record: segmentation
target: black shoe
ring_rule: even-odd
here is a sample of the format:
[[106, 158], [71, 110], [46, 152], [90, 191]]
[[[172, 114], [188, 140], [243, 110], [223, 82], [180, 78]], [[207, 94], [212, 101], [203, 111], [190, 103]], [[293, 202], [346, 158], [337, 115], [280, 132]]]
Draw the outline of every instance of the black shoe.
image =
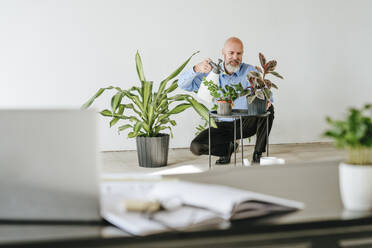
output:
[[239, 144], [237, 143], [235, 143], [235, 147], [234, 148], [233, 142], [231, 142], [229, 148], [229, 155], [227, 156], [222, 156], [217, 160], [215, 164], [218, 165], [229, 164], [230, 162], [232, 153], [238, 149]]
[[252, 163], [260, 163], [260, 159], [262, 155], [262, 152], [254, 152], [252, 160]]
[[218, 165], [220, 165], [229, 164], [231, 159], [231, 156], [223, 156], [221, 157], [217, 160], [216, 160], [215, 164]]

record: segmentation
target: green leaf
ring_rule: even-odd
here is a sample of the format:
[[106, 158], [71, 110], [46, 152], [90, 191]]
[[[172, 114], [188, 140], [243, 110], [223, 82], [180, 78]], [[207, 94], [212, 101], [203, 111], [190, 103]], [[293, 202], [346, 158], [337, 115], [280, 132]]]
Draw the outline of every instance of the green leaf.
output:
[[186, 100], [186, 98], [190, 97], [190, 95], [184, 94], [179, 94], [175, 95], [171, 97], [167, 98], [170, 100], [175, 101], [179, 101]]
[[[131, 91], [136, 91], [141, 97], [142, 95], [142, 89], [138, 87], [134, 86], [132, 87], [127, 91], [133, 92]], [[142, 87], [143, 86], [143, 82], [141, 82]]]
[[151, 125], [152, 126], [154, 121], [153, 119], [154, 113], [154, 109], [153, 105], [150, 105], [148, 109], [148, 120], [147, 122], [149, 125], [151, 129]]
[[114, 118], [110, 121], [109, 126], [110, 124], [110, 128], [116, 124], [118, 122], [119, 118]]
[[162, 114], [159, 118], [158, 116], [157, 123], [159, 123], [164, 119], [169, 117], [170, 115], [171, 114], [167, 113], [163, 115]]
[[118, 114], [112, 113], [109, 109], [108, 111], [107, 109], [102, 111], [99, 113], [103, 116], [108, 117], [116, 117], [120, 119], [132, 121], [130, 122], [137, 122], [141, 121], [137, 118], [133, 116], [126, 116]]
[[271, 89], [265, 88], [264, 87], [263, 91], [266, 98], [267, 99], [269, 100], [271, 97], [272, 92], [269, 90]]
[[270, 80], [266, 79], [264, 79], [264, 83], [267, 88], [270, 89], [272, 86], [272, 82]]
[[263, 92], [261, 91], [256, 91], [256, 94], [257, 98], [262, 99], [260, 100], [265, 100], [265, 97]]
[[257, 66], [255, 66], [255, 68], [258, 72], [263, 73], [263, 69], [262, 71], [261, 67]]
[[170, 122], [172, 126], [176, 126], [176, 121], [172, 120], [170, 120]]
[[277, 63], [278, 62], [274, 60], [270, 60], [272, 61], [267, 62], [264, 67], [264, 70], [266, 73], [274, 71], [276, 67]]
[[241, 82], [238, 84], [233, 84], [232, 87], [235, 88], [236, 91], [241, 92], [245, 89], [243, 87], [241, 83]]
[[133, 126], [129, 124], [125, 124], [127, 125], [123, 125], [118, 128], [118, 133], [120, 133], [120, 132], [125, 130], [129, 128], [133, 128]]
[[173, 137], [173, 133], [171, 127], [167, 126], [157, 126], [155, 129], [155, 136], [159, 134], [159, 132], [163, 130], [168, 129], [170, 130], [170, 135], [172, 139]]
[[[120, 119], [116, 117], [114, 118], [110, 121], [110, 127], [114, 126], [118, 121]], [[124, 111], [125, 108], [124, 105], [120, 105], [117, 114], [122, 115]]]
[[113, 115], [113, 114], [110, 110], [104, 109], [106, 110], [102, 110], [100, 113], [101, 115], [106, 116], [112, 117]]
[[253, 96], [248, 96], [247, 99], [248, 104], [251, 104], [254, 100], [256, 97], [256, 95], [251, 95]]
[[91, 97], [88, 101], [81, 106], [81, 109], [86, 109], [93, 103], [95, 99], [99, 97], [105, 90], [111, 89], [115, 88], [112, 86], [110, 86], [106, 88], [100, 88], [95, 95]]
[[259, 53], [259, 59], [262, 67], [264, 67], [265, 63], [266, 65], [266, 60], [265, 56], [261, 53]]
[[274, 71], [271, 71], [270, 73], [275, 76], [279, 78], [284, 79], [280, 74]]
[[252, 71], [247, 72], [252, 76], [258, 78], [260, 78], [260, 74], [257, 72], [252, 70]]
[[226, 90], [225, 89], [220, 87], [217, 85], [211, 80], [207, 81], [205, 77], [203, 77], [202, 82], [208, 89], [209, 91], [211, 96], [215, 99], [219, 99], [223, 98], [223, 95], [226, 94]]
[[160, 109], [165, 109], [166, 106], [168, 106], [169, 99], [166, 98], [162, 100], [158, 106], [157, 105], [156, 111], [160, 111]]
[[133, 138], [137, 136], [134, 132], [130, 132], [129, 134], [128, 132], [128, 138]]
[[142, 115], [141, 112], [136, 109], [132, 103], [130, 104], [123, 104], [119, 105], [124, 107], [124, 108], [133, 110], [134, 112], [140, 116]]
[[180, 104], [178, 105], [169, 112], [170, 115], [175, 114], [177, 114], [184, 111], [186, 109], [192, 106], [190, 105], [192, 104], [186, 103], [182, 103], [184, 104]]
[[151, 103], [152, 92], [153, 82], [145, 81], [143, 83], [144, 87], [143, 88], [143, 104], [144, 108], [148, 108], [148, 104]]
[[166, 124], [170, 122], [171, 121], [170, 118], [164, 118], [159, 122], [157, 124], [161, 123], [159, 124]]
[[120, 104], [123, 97], [123, 96], [122, 92], [119, 92], [113, 96], [111, 100], [112, 113], [113, 112], [117, 112], [116, 111], [119, 106], [119, 104]]
[[[192, 106], [194, 109], [202, 118], [203, 119], [208, 122], [209, 118], [209, 112], [208, 108], [204, 107], [206, 106], [202, 104], [195, 100], [193, 97], [189, 96], [190, 97], [186, 99]], [[217, 126], [214, 119], [212, 118], [210, 119], [211, 123], [211, 126], [215, 128], [217, 128]]]
[[143, 67], [140, 55], [138, 51], [137, 50], [135, 58], [136, 64], [136, 68], [138, 76], [140, 81], [142, 82], [146, 81], [145, 78], [144, 74]]
[[140, 130], [142, 127], [142, 122], [137, 122], [134, 127], [134, 133], [136, 133], [137, 134]]
[[133, 94], [128, 91], [123, 91], [123, 94], [126, 96], [136, 104], [142, 113], [145, 113], [145, 110], [143, 105], [138, 96]]
[[263, 79], [259, 78], [256, 78], [256, 80], [258, 83], [260, 87], [261, 88], [265, 87], [265, 83]]
[[147, 123], [143, 122], [143, 129], [144, 129], [146, 133], [150, 133], [151, 132], [150, 128]]
[[178, 88], [178, 80], [174, 80], [171, 85], [170, 87], [165, 90], [165, 94], [168, 94], [172, 92]]
[[160, 83], [159, 88], [157, 92], [156, 99], [162, 94], [165, 88], [167, 83], [172, 79], [178, 75], [185, 67], [194, 55], [195, 55], [200, 52], [198, 51], [194, 53], [180, 66], [170, 75], [166, 78]]

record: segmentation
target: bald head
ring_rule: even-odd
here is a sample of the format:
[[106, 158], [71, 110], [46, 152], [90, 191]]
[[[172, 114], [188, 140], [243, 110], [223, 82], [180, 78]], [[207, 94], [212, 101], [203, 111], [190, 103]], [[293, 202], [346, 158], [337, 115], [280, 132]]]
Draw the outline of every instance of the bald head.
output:
[[239, 70], [241, 62], [242, 62], [243, 50], [243, 44], [241, 40], [239, 38], [235, 37], [229, 37], [231, 38], [227, 39], [222, 50], [222, 54], [224, 57], [224, 61], [225, 69], [228, 74], [231, 74]]
[[241, 46], [242, 51], [243, 49], [243, 43], [239, 38], [235, 37], [231, 37], [229, 38], [225, 41], [224, 48], [235, 45], [240, 46]]

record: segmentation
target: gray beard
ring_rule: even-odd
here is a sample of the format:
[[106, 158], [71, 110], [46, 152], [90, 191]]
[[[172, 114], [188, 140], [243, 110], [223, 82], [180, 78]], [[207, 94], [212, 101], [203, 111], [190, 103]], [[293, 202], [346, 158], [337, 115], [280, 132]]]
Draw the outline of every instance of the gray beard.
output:
[[231, 73], [234, 73], [238, 71], [240, 67], [240, 65], [236, 66], [233, 66], [229, 64], [226, 64], [225, 67], [226, 70]]

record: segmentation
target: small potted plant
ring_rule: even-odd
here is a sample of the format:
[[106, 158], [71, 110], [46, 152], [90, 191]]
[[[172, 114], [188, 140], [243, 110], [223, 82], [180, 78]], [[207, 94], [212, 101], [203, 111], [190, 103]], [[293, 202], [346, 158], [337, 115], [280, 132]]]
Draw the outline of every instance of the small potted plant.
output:
[[262, 114], [266, 112], [267, 101], [270, 100], [272, 94], [271, 89], [272, 88], [278, 89], [277, 85], [270, 80], [265, 77], [270, 74], [281, 79], [284, 79], [280, 74], [275, 71], [277, 65], [277, 61], [273, 60], [266, 62], [265, 56], [261, 53], [259, 53], [259, 58], [261, 66], [255, 66], [257, 71], [250, 71], [247, 76], [247, 80], [249, 81], [250, 85], [251, 93], [247, 96], [248, 108], [248, 113], [253, 115]]
[[352, 210], [363, 211], [372, 210], [372, 104], [366, 104], [361, 109], [351, 108], [349, 110], [346, 119], [342, 120], [333, 120], [329, 117], [325, 118], [327, 122], [331, 127], [324, 132], [324, 135], [333, 139], [337, 148], [348, 150], [348, 161], [340, 163], [339, 168], [339, 176], [341, 197], [346, 209]]
[[[128, 134], [128, 138], [136, 138], [138, 160], [141, 167], [159, 167], [167, 165], [169, 141], [169, 134], [161, 133], [166, 129], [170, 131], [171, 136], [173, 136], [171, 127], [176, 125], [176, 121], [171, 119], [172, 116], [178, 114], [191, 107], [205, 120], [208, 121], [208, 109], [202, 104], [197, 101], [191, 96], [187, 94], [170, 95], [178, 88], [177, 79], [175, 79], [170, 85], [166, 85], [179, 74], [196, 53], [191, 56], [178, 68], [170, 75], [161, 82], [157, 91], [153, 91], [153, 82], [145, 79], [141, 58], [137, 51], [135, 58], [137, 73], [139, 78], [140, 86], [134, 86], [127, 90], [124, 90], [119, 87], [110, 86], [106, 88], [100, 88], [97, 93], [90, 98], [82, 107], [84, 109], [88, 108], [105, 90], [116, 90], [111, 99], [111, 109], [102, 110], [100, 114], [111, 119], [110, 123], [110, 127], [114, 126], [120, 119], [129, 122], [118, 127], [118, 132], [130, 129], [132, 130]], [[216, 127], [216, 123], [212, 120], [211, 125]]]
[[216, 103], [212, 109], [217, 110], [217, 114], [222, 115], [230, 115], [232, 112], [233, 103], [238, 97], [243, 96], [249, 93], [249, 90], [245, 89], [244, 90], [241, 84], [241, 83], [229, 86], [230, 85], [227, 85], [223, 88], [219, 86], [211, 81], [207, 81], [204, 77], [202, 83], [207, 86], [210, 93], [213, 98], [216, 102]]

